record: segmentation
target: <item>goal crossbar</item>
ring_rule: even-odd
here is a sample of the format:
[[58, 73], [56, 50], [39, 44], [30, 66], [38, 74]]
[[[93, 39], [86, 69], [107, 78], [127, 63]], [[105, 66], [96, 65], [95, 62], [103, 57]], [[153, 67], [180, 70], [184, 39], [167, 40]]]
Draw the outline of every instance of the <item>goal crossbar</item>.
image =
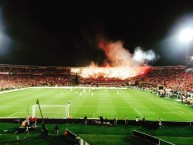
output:
[[[67, 105], [43, 105], [39, 106], [41, 107], [42, 114], [45, 116], [43, 117], [50, 118], [69, 118], [69, 110], [70, 106], [69, 104]], [[31, 106], [32, 108], [31, 116], [34, 117], [40, 117], [40, 112], [39, 108], [37, 104]]]

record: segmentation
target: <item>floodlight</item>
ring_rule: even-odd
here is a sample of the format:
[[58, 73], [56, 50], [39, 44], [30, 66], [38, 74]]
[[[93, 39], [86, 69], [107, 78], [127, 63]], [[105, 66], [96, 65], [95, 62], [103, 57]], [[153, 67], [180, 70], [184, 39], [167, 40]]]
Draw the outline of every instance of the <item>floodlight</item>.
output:
[[193, 28], [189, 27], [185, 28], [183, 28], [179, 33], [179, 40], [182, 42], [189, 43], [192, 39], [193, 41]]

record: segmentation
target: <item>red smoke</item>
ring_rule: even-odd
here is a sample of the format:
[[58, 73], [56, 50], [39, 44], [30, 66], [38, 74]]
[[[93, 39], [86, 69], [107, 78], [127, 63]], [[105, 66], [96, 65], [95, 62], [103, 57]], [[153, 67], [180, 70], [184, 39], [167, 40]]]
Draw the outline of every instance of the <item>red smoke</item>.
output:
[[114, 42], [105, 40], [106, 39], [100, 39], [98, 43], [98, 47], [105, 52], [105, 54], [107, 58], [107, 62], [104, 63], [104, 66], [117, 67], [129, 67], [140, 66], [132, 59], [132, 55], [129, 53], [130, 52], [123, 47], [123, 42], [119, 41]]
[[[106, 78], [111, 78], [126, 79], [132, 77], [138, 76], [139, 75], [143, 75], [147, 73], [150, 67], [147, 67], [149, 66], [143, 64], [143, 60], [145, 60], [147, 55], [148, 57], [150, 56], [145, 54], [147, 53], [139, 49], [135, 50], [136, 53], [132, 55], [128, 50], [123, 47], [123, 42], [119, 41], [114, 42], [112, 41], [108, 41], [104, 39], [99, 39], [98, 43], [98, 47], [105, 52], [106, 58], [101, 68], [96, 63], [92, 62], [91, 62], [90, 66], [82, 68], [71, 70], [73, 71], [80, 74], [81, 77], [86, 78], [90, 78], [88, 77], [95, 78], [101, 77]], [[139, 61], [136, 60], [141, 60]]]

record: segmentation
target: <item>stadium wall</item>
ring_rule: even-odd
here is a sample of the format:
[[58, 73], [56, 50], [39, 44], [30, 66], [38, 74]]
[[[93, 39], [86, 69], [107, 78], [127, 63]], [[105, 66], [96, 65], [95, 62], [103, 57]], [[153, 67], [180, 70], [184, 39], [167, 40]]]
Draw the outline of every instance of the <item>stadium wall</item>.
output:
[[[128, 125], [141, 125], [147, 128], [151, 129], [155, 129], [159, 128], [159, 126], [158, 121], [152, 121], [146, 120], [145, 122], [141, 121], [136, 122], [135, 120], [128, 120]], [[84, 119], [50, 119], [46, 118], [48, 119], [43, 119], [45, 123], [56, 123], [60, 124], [66, 123], [83, 124], [84, 124]], [[162, 121], [163, 127], [166, 126], [193, 126], [193, 122], [187, 122], [169, 121]], [[26, 118], [0, 118], [0, 122], [15, 123], [21, 124]], [[88, 119], [88, 120], [87, 124], [94, 125], [101, 125], [100, 123], [100, 119]], [[109, 126], [113, 125], [114, 120], [108, 120], [106, 124], [105, 121], [103, 125], [105, 125]], [[119, 120], [118, 119], [117, 124], [122, 125], [126, 124], [124, 120]], [[42, 119], [38, 119], [37, 122], [38, 124], [42, 123]]]

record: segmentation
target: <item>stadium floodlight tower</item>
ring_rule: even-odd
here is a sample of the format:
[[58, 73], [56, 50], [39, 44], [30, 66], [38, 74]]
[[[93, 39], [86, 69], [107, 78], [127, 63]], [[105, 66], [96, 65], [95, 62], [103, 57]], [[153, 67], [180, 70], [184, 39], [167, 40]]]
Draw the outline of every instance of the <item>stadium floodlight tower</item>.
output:
[[182, 27], [184, 28], [180, 29], [179, 34], [179, 41], [183, 43], [184, 44], [186, 48], [185, 49], [185, 65], [188, 65], [189, 61], [189, 60], [191, 57], [189, 51], [191, 43], [193, 39], [193, 26], [191, 27], [192, 26], [188, 26], [186, 27]]

